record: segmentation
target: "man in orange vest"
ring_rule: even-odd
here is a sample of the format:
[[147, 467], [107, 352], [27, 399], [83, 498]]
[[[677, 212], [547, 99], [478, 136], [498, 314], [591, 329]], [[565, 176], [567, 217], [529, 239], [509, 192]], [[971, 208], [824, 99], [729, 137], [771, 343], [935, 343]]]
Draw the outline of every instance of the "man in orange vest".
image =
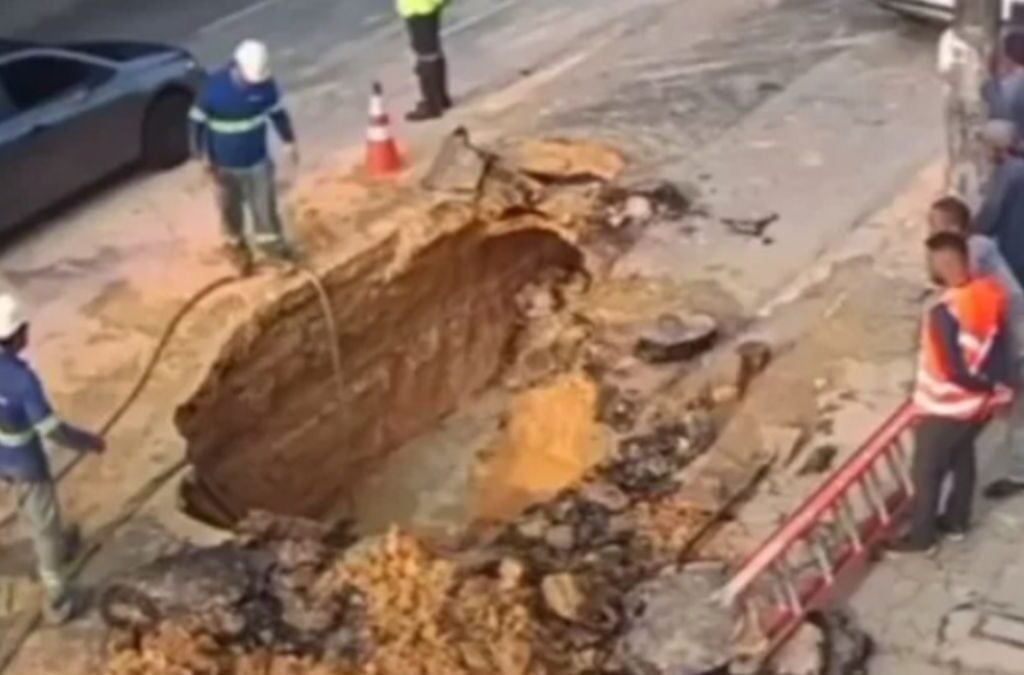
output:
[[[930, 553], [935, 548], [940, 533], [954, 540], [964, 537], [969, 526], [976, 480], [975, 440], [996, 406], [1009, 400], [1008, 384], [1012, 376], [1012, 360], [1006, 336], [1007, 292], [995, 277], [971, 274], [966, 240], [956, 233], [944, 232], [932, 235], [926, 242], [929, 270], [933, 280], [945, 290], [923, 318], [921, 345], [913, 402], [919, 414], [915, 427], [915, 449], [913, 467], [914, 498], [909, 535], [889, 546], [892, 553]], [[951, 477], [951, 490], [939, 516], [945, 478]]]

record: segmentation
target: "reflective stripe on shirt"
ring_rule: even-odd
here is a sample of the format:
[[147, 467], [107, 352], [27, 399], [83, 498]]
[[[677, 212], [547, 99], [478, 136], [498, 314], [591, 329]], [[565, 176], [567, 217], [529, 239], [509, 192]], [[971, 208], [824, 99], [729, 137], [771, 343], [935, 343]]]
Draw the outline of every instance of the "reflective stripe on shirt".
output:
[[44, 436], [51, 433], [59, 427], [60, 422], [56, 416], [51, 415], [41, 421], [31, 429], [19, 432], [13, 432], [0, 429], [0, 446], [10, 448], [17, 448], [32, 442], [39, 436]]
[[266, 114], [261, 116], [240, 120], [221, 120], [207, 117], [206, 124], [211, 131], [221, 134], [244, 134], [260, 128], [266, 124], [267, 120]]

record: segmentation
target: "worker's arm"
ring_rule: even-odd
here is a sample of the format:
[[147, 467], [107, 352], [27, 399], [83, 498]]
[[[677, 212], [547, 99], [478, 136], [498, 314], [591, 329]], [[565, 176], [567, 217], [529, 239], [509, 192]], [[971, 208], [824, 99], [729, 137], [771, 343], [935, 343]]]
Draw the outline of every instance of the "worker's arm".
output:
[[290, 116], [283, 104], [279, 91], [275, 83], [271, 83], [272, 91], [270, 106], [267, 113], [277, 133], [283, 142], [288, 145], [294, 147], [296, 141], [294, 127]]
[[22, 400], [27, 419], [38, 434], [62, 446], [81, 452], [102, 452], [105, 448], [105, 443], [101, 437], [78, 428], [60, 420], [53, 411], [41, 383], [34, 374], [28, 374]]
[[943, 303], [939, 303], [932, 309], [931, 319], [938, 332], [941, 348], [945, 353], [945, 361], [950, 369], [949, 376], [951, 381], [964, 389], [974, 392], [991, 392], [994, 388], [994, 382], [984, 375], [976, 375], [971, 373], [963, 357], [963, 353], [959, 344], [960, 328], [959, 323]]
[[208, 114], [205, 101], [207, 96], [205, 87], [200, 93], [189, 112], [189, 134], [191, 151], [194, 158], [207, 162], [209, 158], [208, 145]]
[[987, 187], [986, 195], [976, 216], [976, 228], [979, 233], [990, 236], [998, 237], [1004, 218], [1003, 214], [1010, 195], [1009, 187], [1012, 182], [1005, 179], [1004, 169], [1001, 167], [996, 169]]

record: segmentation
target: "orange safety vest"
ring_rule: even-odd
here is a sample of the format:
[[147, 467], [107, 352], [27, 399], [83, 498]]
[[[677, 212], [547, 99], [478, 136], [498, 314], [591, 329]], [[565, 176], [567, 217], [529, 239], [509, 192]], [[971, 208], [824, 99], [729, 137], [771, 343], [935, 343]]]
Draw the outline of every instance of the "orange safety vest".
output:
[[[947, 290], [938, 301], [944, 303], [959, 325], [959, 345], [968, 369], [974, 374], [978, 373], [992, 349], [995, 340], [1003, 329], [1007, 310], [1007, 295], [1001, 284], [994, 277], [982, 276], [961, 287]], [[922, 328], [922, 340], [913, 403], [922, 414], [963, 419], [976, 419], [988, 415], [992, 393], [968, 391], [950, 380], [950, 369], [937, 327], [932, 324], [931, 312], [927, 312]]]

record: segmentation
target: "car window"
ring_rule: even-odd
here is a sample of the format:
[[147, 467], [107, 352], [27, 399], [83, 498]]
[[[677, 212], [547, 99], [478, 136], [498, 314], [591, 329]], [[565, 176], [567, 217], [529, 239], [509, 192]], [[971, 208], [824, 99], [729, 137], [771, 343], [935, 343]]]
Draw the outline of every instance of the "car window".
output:
[[13, 116], [18, 110], [11, 100], [2, 81], [0, 81], [0, 123]]
[[78, 87], [102, 81], [111, 74], [107, 69], [77, 60], [47, 55], [25, 57], [0, 65], [0, 84], [6, 89], [9, 100], [18, 109], [27, 110], [72, 91]]

